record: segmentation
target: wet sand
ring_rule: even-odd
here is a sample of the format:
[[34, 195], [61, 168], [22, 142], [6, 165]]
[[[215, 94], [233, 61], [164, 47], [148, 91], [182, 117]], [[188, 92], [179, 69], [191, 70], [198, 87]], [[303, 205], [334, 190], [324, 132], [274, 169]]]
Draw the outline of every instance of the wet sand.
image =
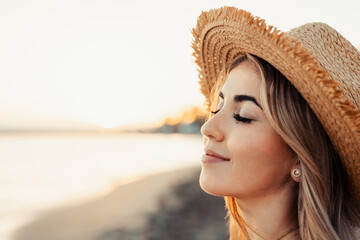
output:
[[[113, 231], [115, 229], [124, 229], [127, 231], [134, 231], [145, 228], [148, 215], [157, 211], [161, 206], [160, 197], [169, 192], [176, 186], [187, 181], [191, 178], [197, 178], [199, 171], [199, 167], [192, 167], [183, 169], [150, 175], [130, 183], [116, 187], [114, 190], [103, 196], [95, 199], [91, 199], [84, 203], [70, 206], [64, 206], [60, 208], [51, 210], [43, 214], [36, 219], [17, 230], [14, 235], [14, 240], [37, 240], [41, 239], [52, 240], [79, 240], [102, 239], [116, 239], [109, 237], [104, 237], [104, 233]], [[177, 199], [173, 199], [175, 204]]]

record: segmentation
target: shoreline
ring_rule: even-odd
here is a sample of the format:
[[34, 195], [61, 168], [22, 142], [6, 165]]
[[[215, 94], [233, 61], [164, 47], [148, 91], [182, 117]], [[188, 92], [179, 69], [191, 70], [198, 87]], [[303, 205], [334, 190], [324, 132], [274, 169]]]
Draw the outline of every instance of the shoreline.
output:
[[85, 240], [94, 239], [113, 229], [125, 229], [128, 231], [132, 231], [145, 228], [147, 223], [147, 216], [156, 212], [161, 208], [160, 198], [173, 190], [176, 185], [183, 184], [194, 178], [198, 178], [199, 166], [194, 166], [173, 170], [151, 174], [117, 186], [109, 192], [98, 197], [90, 199], [84, 202], [71, 205], [67, 205], [46, 211], [38, 217], [22, 226], [15, 231], [12, 239], [16, 240], [59, 239]]

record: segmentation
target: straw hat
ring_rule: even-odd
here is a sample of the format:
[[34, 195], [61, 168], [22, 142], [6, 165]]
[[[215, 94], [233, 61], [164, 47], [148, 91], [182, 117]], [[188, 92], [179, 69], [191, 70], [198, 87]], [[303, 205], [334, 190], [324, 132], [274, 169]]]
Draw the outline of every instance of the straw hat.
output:
[[264, 59], [280, 71], [295, 87], [308, 103], [322, 124], [339, 154], [349, 174], [355, 198], [360, 202], [360, 57], [359, 51], [334, 29], [323, 23], [310, 23], [293, 29], [286, 33], [266, 24], [264, 20], [254, 16], [250, 13], [233, 7], [224, 7], [203, 13], [198, 17], [197, 26], [193, 30], [194, 39], [192, 45], [194, 52], [195, 61], [198, 67], [201, 89], [206, 98], [207, 107], [210, 107], [210, 92], [222, 68], [237, 55], [242, 52], [246, 52]]

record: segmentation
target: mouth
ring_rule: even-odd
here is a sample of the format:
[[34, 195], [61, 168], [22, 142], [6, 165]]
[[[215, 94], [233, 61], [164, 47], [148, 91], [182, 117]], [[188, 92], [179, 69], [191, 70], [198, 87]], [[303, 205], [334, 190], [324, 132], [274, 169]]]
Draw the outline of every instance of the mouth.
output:
[[223, 156], [211, 150], [207, 149], [205, 149], [205, 153], [206, 154], [202, 155], [201, 161], [204, 163], [211, 163], [222, 162], [226, 162], [230, 161], [230, 159]]

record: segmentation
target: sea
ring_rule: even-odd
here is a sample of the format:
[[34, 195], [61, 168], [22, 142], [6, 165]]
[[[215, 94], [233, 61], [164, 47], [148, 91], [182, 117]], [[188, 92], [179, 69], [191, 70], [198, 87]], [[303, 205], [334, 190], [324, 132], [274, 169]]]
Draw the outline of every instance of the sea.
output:
[[20, 227], [36, 218], [43, 211], [65, 205], [83, 201], [101, 195], [122, 184], [133, 181], [149, 174], [191, 166], [200, 165], [200, 157], [203, 152], [202, 136], [198, 135], [168, 134], [82, 134], [70, 134], [66, 133], [52, 134], [24, 134], [19, 133], [15, 134], [0, 134], [0, 240], [12, 240], [12, 234]]

